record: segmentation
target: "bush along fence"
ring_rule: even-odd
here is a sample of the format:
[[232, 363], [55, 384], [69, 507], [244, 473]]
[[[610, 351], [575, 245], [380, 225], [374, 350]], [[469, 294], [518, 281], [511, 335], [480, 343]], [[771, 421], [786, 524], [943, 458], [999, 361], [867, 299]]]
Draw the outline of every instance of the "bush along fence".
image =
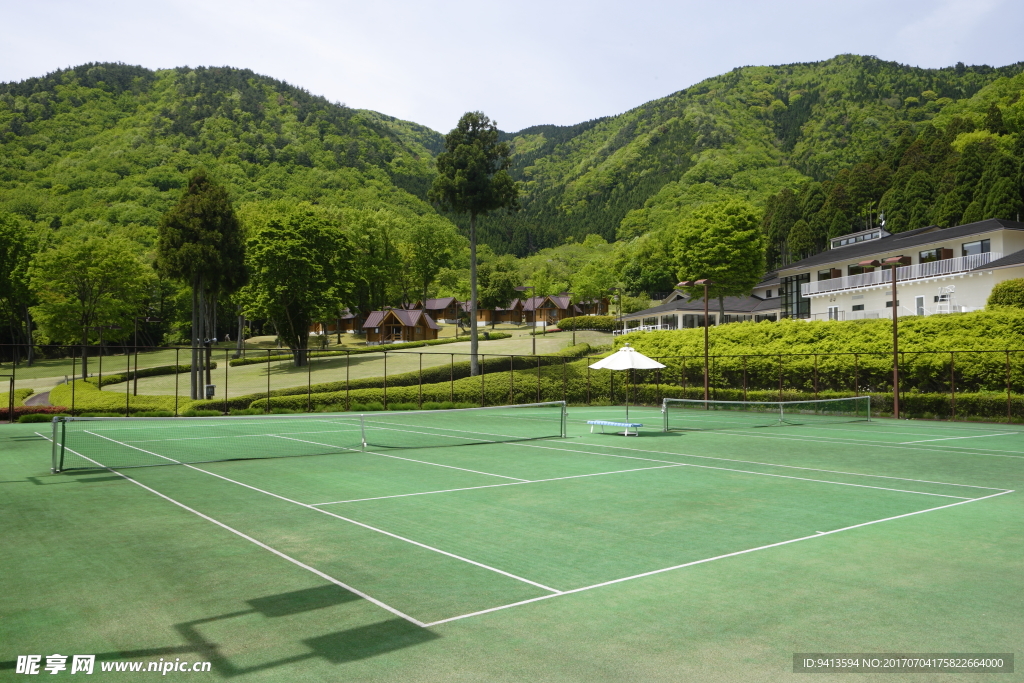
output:
[[[319, 358], [345, 356], [415, 348], [427, 346], [434, 346], [467, 341], [467, 338], [445, 338], [441, 339], [392, 344], [345, 350], [323, 351], [312, 351], [308, 354], [310, 358]], [[230, 366], [239, 366], [265, 363], [269, 360], [274, 361], [291, 360], [294, 356], [290, 353], [284, 353], [261, 355], [255, 354], [251, 356], [230, 359]], [[511, 334], [496, 332], [482, 332], [480, 336], [486, 335], [487, 340], [494, 340], [510, 338]]]
[[[422, 352], [380, 347], [313, 359], [299, 369], [282, 349], [262, 350], [262, 366], [231, 366], [232, 349], [214, 349], [220, 367], [212, 365], [205, 383], [217, 383], [215, 398], [194, 401], [189, 398], [189, 366], [178, 364], [133, 368], [133, 355], [106, 357], [103, 366], [111, 371], [119, 365], [126, 370], [59, 384], [50, 390], [50, 407], [17, 407], [15, 415], [53, 411], [77, 414], [98, 412], [131, 415], [164, 411], [177, 414], [199, 410], [223, 414], [239, 410], [259, 411], [344, 409], [353, 404], [416, 404], [447, 402], [488, 406], [564, 399], [573, 404], [623, 404], [628, 381], [631, 402], [656, 405], [665, 397], [703, 398], [703, 355], [656, 357], [666, 368], [630, 374], [588, 370], [596, 358], [591, 347], [583, 343], [546, 356], [479, 353], [481, 374], [470, 377], [469, 354], [427, 349]], [[710, 398], [720, 400], [801, 400], [859, 395], [873, 395], [873, 410], [881, 416], [892, 412], [892, 354], [881, 352], [709, 356]], [[976, 419], [1024, 422], [1024, 349], [992, 351], [901, 352], [901, 410], [908, 417], [944, 419]], [[141, 379], [170, 374], [174, 379], [139, 384], [139, 395], [135, 395], [135, 374]], [[54, 376], [72, 375], [74, 359], [52, 368]], [[152, 349], [152, 358], [161, 360], [189, 350]], [[147, 386], [164, 394], [146, 393]]]

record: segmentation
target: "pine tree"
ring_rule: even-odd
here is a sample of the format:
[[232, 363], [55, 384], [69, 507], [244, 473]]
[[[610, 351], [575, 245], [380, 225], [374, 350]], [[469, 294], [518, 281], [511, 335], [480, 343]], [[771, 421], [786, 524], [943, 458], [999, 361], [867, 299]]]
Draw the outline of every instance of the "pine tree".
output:
[[1005, 125], [1000, 107], [993, 101], [986, 115], [985, 124], [985, 128], [990, 132], [997, 135], [1006, 135], [1008, 131]]
[[1021, 211], [1021, 197], [1014, 180], [1008, 177], [1004, 177], [997, 180], [990, 189], [984, 209], [984, 218], [995, 218], [1011, 220], [1015, 220]]
[[225, 188], [211, 179], [205, 169], [199, 167], [189, 176], [188, 184], [177, 205], [164, 215], [159, 228], [155, 268], [160, 275], [188, 283], [192, 290], [191, 367], [191, 398], [203, 398], [202, 386], [205, 382], [201, 372], [206, 363], [200, 350], [214, 334], [213, 326], [214, 312], [210, 303], [216, 301], [219, 293], [232, 293], [245, 283], [246, 275], [241, 227]]
[[796, 261], [811, 255], [816, 252], [816, 242], [815, 237], [807, 221], [801, 219], [794, 224], [791, 229], [788, 236], [787, 243], [790, 261]]

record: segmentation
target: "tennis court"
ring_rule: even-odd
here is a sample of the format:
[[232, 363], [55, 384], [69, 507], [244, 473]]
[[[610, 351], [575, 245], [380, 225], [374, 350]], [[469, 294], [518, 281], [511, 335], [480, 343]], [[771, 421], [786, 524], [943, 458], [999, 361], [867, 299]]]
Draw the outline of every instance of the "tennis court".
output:
[[[760, 567], [789, 557], [796, 546], [826, 546], [842, 554], [843, 544], [888, 539], [904, 525], [927, 534], [931, 520], [944, 527], [976, 509], [1014, 498], [1024, 470], [1024, 433], [1001, 425], [862, 420], [855, 413], [761, 429], [765, 411], [704, 411], [704, 426], [694, 410], [681, 411], [684, 426], [667, 433], [661, 409], [630, 408], [630, 418], [646, 424], [638, 438], [588, 433], [587, 419], [622, 419], [622, 407], [569, 408], [565, 416], [559, 403], [526, 407], [429, 412], [213, 418], [75, 420], [62, 425], [62, 453], [41, 438], [53, 436], [38, 429], [39, 454], [61, 464], [48, 481], [102, 479], [119, 491], [132, 486], [150, 501], [141, 508], [122, 510], [128, 527], [148, 528], [145, 510], [191, 518], [174, 554], [188, 557], [188, 545], [215, 537], [243, 556], [233, 568], [230, 553], [212, 570], [208, 557], [198, 561], [216, 574], [253, 571], [253, 565], [303, 573], [316, 585], [365, 602], [383, 621], [398, 619], [419, 635], [403, 635], [418, 645], [474, 621], [499, 629], [504, 622], [587, 613], [589, 596], [621, 611], [631, 613], [664, 590], [664, 581], [687, 583], [687, 573]], [[326, 659], [322, 645], [306, 646], [260, 663], [219, 653], [214, 668], [229, 676], [286, 665], [287, 657]], [[192, 627], [190, 638], [213, 650], [219, 623]], [[832, 568], [820, 557], [800, 581], [819, 573], [824, 583]], [[219, 578], [205, 588], [217, 593]]]

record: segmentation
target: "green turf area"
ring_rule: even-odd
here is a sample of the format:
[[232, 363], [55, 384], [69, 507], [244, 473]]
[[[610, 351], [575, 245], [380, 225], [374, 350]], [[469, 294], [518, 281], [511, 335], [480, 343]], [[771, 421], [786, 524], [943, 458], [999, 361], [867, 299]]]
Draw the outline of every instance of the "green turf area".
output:
[[[413, 448], [366, 447], [350, 441], [356, 415], [85, 422], [89, 433], [67, 443], [112, 464], [143, 448], [151, 462], [209, 451], [262, 457], [198, 464], [50, 472], [49, 424], [0, 426], [5, 599], [0, 604], [0, 679], [13, 679], [18, 654], [95, 653], [100, 661], [211, 661], [211, 673], [168, 673], [167, 679], [453, 681], [757, 681], [804, 680], [791, 672], [793, 652], [1014, 652], [1024, 627], [1024, 432], [1000, 425], [879, 421], [662, 433], [659, 410], [630, 407], [630, 420], [645, 423], [638, 438], [589, 433], [587, 419], [622, 420], [623, 407], [569, 408], [568, 437]], [[406, 429], [412, 440], [390, 444], [430, 446], [442, 430], [457, 444], [460, 435], [528, 433], [508, 412], [459, 411], [445, 417], [375, 414], [374, 429]], [[297, 439], [321, 445], [314, 456], [289, 451]], [[975, 680], [948, 673], [941, 680]]]

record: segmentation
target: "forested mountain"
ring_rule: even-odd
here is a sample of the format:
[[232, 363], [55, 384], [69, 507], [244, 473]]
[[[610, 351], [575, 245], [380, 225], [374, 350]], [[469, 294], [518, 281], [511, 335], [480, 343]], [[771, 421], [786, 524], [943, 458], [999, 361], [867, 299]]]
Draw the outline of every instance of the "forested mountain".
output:
[[423, 200], [432, 178], [432, 157], [443, 145], [440, 135], [422, 126], [328, 102], [294, 86], [243, 70], [228, 68], [181, 68], [157, 72], [121, 64], [89, 64], [17, 83], [0, 84], [0, 209], [19, 214], [29, 221], [54, 228], [127, 231], [144, 243], [151, 242], [158, 219], [177, 199], [189, 170], [203, 163], [226, 185], [237, 203], [288, 197], [355, 207], [386, 207], [413, 215], [434, 212]]
[[[666, 291], [677, 279], [677, 230], [699, 206], [727, 199], [744, 200], [762, 215], [769, 268], [822, 249], [828, 237], [876, 224], [883, 212], [890, 231], [1023, 214], [1024, 64], [920, 69], [852, 54], [817, 63], [743, 67], [623, 113], [570, 126], [541, 125], [502, 135], [513, 148], [511, 172], [521, 184], [521, 211], [481, 219], [482, 260], [495, 259], [493, 268], [513, 269], [539, 293], [604, 292], [616, 285], [635, 295]], [[224, 186], [244, 217], [263, 215], [271, 203], [304, 201], [347, 210], [362, 264], [359, 307], [401, 303], [424, 293], [467, 297], [466, 256], [450, 225], [425, 199], [435, 174], [434, 159], [444, 148], [443, 134], [420, 125], [326, 100], [294, 86], [238, 68], [184, 68], [156, 71], [120, 64], [88, 64], [17, 83], [0, 84], [0, 224], [22, 224], [34, 238], [29, 254], [82, 235], [110, 236], [137, 246], [137, 256], [151, 264], [158, 222], [179, 198], [190, 171], [202, 165]], [[441, 243], [453, 253], [432, 281], [414, 286], [405, 259], [429, 256], [428, 242]], [[8, 292], [0, 291], [2, 317], [21, 325], [32, 298], [24, 295], [17, 313]]]
[[942, 69], [921, 69], [854, 55], [843, 55], [824, 62], [766, 67], [742, 67], [619, 115], [565, 128], [536, 126], [508, 136], [515, 151], [514, 175], [525, 184], [521, 213], [487, 218], [485, 232], [494, 249], [521, 254], [594, 232], [608, 239], [629, 238], [663, 227], [702, 202], [729, 197], [742, 197], [762, 208], [769, 195], [813, 181], [824, 181], [861, 162], [894, 157], [894, 146], [904, 150], [932, 121], [945, 127], [954, 112], [975, 111], [971, 103], [986, 86], [1001, 82], [1003, 90], [1020, 92], [1022, 83], [1012, 78], [1024, 71], [1024, 63], [998, 68], [959, 65]]

